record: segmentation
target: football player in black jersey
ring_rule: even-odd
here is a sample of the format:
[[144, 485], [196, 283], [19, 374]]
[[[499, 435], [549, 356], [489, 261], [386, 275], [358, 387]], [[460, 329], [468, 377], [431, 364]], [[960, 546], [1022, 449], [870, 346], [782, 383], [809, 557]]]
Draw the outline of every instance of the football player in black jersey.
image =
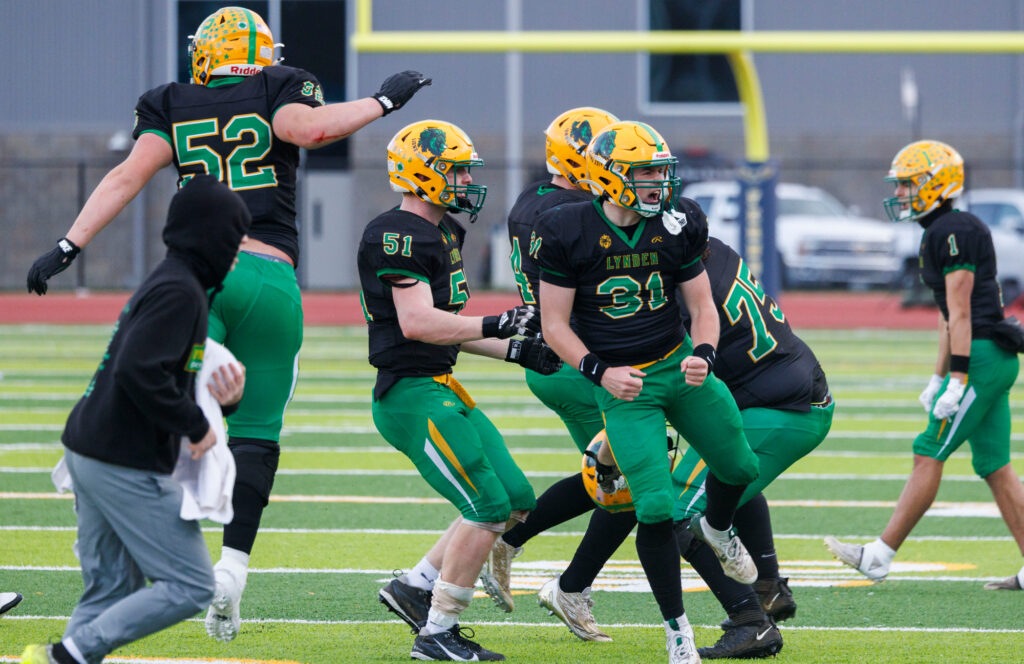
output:
[[497, 536], [506, 530], [510, 517], [521, 521], [536, 503], [531, 485], [509, 454], [501, 435], [451, 372], [460, 350], [513, 362], [542, 373], [554, 373], [561, 365], [556, 355], [537, 338], [509, 339], [538, 329], [535, 306], [521, 305], [498, 316], [474, 317], [459, 314], [470, 298], [461, 254], [465, 230], [448, 212], [479, 213], [487, 188], [474, 184], [470, 169], [482, 164], [467, 134], [451, 123], [427, 119], [399, 130], [388, 146], [388, 171], [392, 189], [402, 193], [401, 205], [376, 217], [366, 227], [357, 253], [364, 311], [369, 328], [369, 361], [378, 371], [372, 402], [373, 422], [383, 437], [412, 461], [428, 484], [457, 507], [462, 515], [410, 573], [394, 579], [378, 593], [380, 601], [418, 631], [411, 655], [414, 659], [468, 661], [505, 659], [461, 636], [457, 618], [472, 600], [476, 578]]
[[[594, 200], [586, 180], [585, 150], [594, 134], [618, 119], [607, 112], [593, 107], [578, 107], [564, 112], [554, 119], [545, 131], [546, 166], [552, 177], [529, 184], [519, 196], [508, 217], [508, 230], [511, 247], [510, 262], [524, 304], [539, 304], [539, 270], [530, 250], [537, 237], [533, 229], [540, 214], [564, 203]], [[499, 607], [512, 612], [514, 605], [510, 590], [510, 567], [512, 558], [520, 553], [522, 545], [535, 535], [594, 508], [578, 473], [553, 485], [539, 497], [537, 506], [525, 523], [518, 524], [498, 539], [481, 575], [483, 585]], [[582, 376], [576, 368], [566, 364], [555, 375], [545, 376], [527, 369], [526, 381], [533, 394], [560, 417], [581, 453], [603, 426], [601, 414], [593, 395], [593, 384]], [[566, 620], [575, 633], [585, 640], [609, 641], [610, 637], [597, 629], [590, 611], [586, 584], [578, 587], [563, 577], [561, 591], [553, 600], [556, 606], [550, 608]], [[627, 534], [635, 523], [631, 515], [624, 515]], [[594, 519], [603, 522], [613, 515], [595, 513]], [[595, 536], [607, 540], [605, 532]]]
[[[594, 383], [594, 395], [605, 419], [607, 438], [619, 468], [631, 487], [638, 522], [637, 551], [665, 622], [670, 662], [699, 662], [688, 619], [684, 615], [679, 572], [679, 551], [672, 529], [673, 489], [665, 445], [665, 419], [695, 446], [712, 470], [707, 482], [709, 498], [705, 516], [694, 520], [695, 531], [715, 549], [727, 573], [748, 584], [756, 579], [756, 568], [739, 539], [730, 534], [733, 513], [744, 488], [758, 476], [758, 463], [744, 436], [739, 411], [726, 386], [711, 373], [719, 331], [718, 319], [707, 276], [699, 259], [705, 244], [683, 232], [689, 217], [703, 217], [697, 204], [682, 198], [678, 210], [670, 205], [680, 181], [674, 176], [675, 161], [662, 137], [650, 126], [637, 122], [616, 122], [598, 132], [586, 150], [588, 177], [597, 200], [560, 206], [543, 214], [537, 224], [537, 241], [531, 249], [540, 267], [544, 338], [561, 357]], [[678, 287], [693, 317], [692, 342], [680, 325], [680, 313], [673, 294]]]
[[[964, 182], [963, 158], [950, 146], [935, 140], [913, 142], [896, 153], [886, 179], [895, 186], [894, 196], [884, 201], [887, 212], [893, 221], [917, 221], [924, 229], [920, 249], [921, 280], [929, 287], [940, 310], [938, 355], [933, 377], [919, 398], [929, 415], [927, 428], [913, 441], [914, 466], [887, 526], [879, 538], [864, 546], [841, 542], [833, 537], [824, 538], [827, 548], [840, 560], [876, 582], [884, 581], [896, 552], [935, 499], [946, 458], [966, 441], [970, 441], [973, 470], [986, 481], [1017, 545], [1024, 554], [1024, 488], [1010, 464], [1010, 425], [1009, 392], [1019, 372], [1018, 348], [1004, 349], [993, 340], [1004, 321], [992, 237], [986, 226], [974, 215], [953, 209], [953, 201], [961, 194]], [[1015, 576], [985, 585], [987, 589], [1021, 590], [1024, 580], [1024, 567]]]
[[192, 83], [168, 83], [142, 94], [135, 109], [134, 146], [129, 156], [102, 179], [67, 233], [52, 250], [36, 259], [28, 274], [28, 289], [44, 295], [48, 279], [67, 268], [78, 253], [131, 201], [158, 170], [173, 163], [181, 186], [196, 174], [211, 174], [242, 196], [254, 220], [248, 238], [243, 244], [238, 267], [230, 274], [210, 308], [209, 336], [227, 346], [247, 369], [247, 389], [238, 411], [228, 418], [229, 443], [237, 465], [233, 521], [225, 527], [221, 558], [216, 567], [217, 589], [205, 626], [211, 636], [226, 642], [236, 637], [239, 627], [239, 601], [246, 582], [249, 557], [276, 472], [283, 413], [294, 388], [302, 336], [302, 303], [295, 275], [299, 248], [296, 224], [295, 183], [300, 148], [313, 149], [335, 142], [405, 104], [429, 79], [409, 70], [389, 77], [374, 96], [325, 106], [319, 81], [308, 72], [274, 63], [274, 38], [261, 16], [245, 8], [224, 7], [205, 19], [189, 43]]
[[[792, 330], [782, 310], [766, 292], [738, 253], [713, 236], [701, 260], [707, 271], [722, 330], [714, 367], [715, 375], [725, 382], [739, 407], [747, 440], [759, 460], [759, 477], [746, 488], [732, 522], [756, 564], [759, 577], [752, 588], [726, 577], [711, 552], [690, 534], [688, 521], [705, 511], [707, 466], [692, 446], [672, 469], [677, 498], [673, 517], [681, 553], [707, 583], [729, 616], [723, 635], [714, 646], [698, 649], [702, 659], [767, 657], [781, 650], [782, 637], [773, 623], [795, 616], [796, 606], [786, 578], [780, 577], [767, 503], [761, 491], [791, 465], [817, 447], [828, 435], [835, 410], [824, 373], [812, 350]], [[683, 303], [683, 319], [689, 328], [689, 316]]]

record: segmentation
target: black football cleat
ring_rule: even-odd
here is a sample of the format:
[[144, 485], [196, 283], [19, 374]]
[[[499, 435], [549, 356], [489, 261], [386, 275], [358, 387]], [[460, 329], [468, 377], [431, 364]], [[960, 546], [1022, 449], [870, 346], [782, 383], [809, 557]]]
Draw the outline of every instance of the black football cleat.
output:
[[724, 633], [713, 646], [698, 649], [698, 653], [702, 659], [748, 659], [772, 657], [782, 650], [783, 644], [782, 635], [771, 618], [766, 617], [763, 621], [754, 624], [732, 625], [724, 629]]
[[426, 623], [432, 599], [432, 592], [418, 588], [407, 583], [407, 577], [403, 574], [395, 578], [379, 591], [378, 600], [390, 611], [396, 614], [404, 621], [417, 633]]

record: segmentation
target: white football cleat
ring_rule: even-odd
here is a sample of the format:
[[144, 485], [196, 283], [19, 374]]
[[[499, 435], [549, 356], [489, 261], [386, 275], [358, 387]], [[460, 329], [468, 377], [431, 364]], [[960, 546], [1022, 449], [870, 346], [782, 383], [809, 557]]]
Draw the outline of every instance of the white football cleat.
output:
[[863, 574], [873, 582], [878, 583], [884, 581], [889, 572], [889, 563], [870, 555], [868, 549], [861, 545], [844, 543], [831, 536], [825, 536], [824, 541], [825, 546], [836, 559]]
[[240, 627], [240, 598], [244, 588], [240, 586], [231, 572], [223, 567], [215, 567], [216, 586], [214, 595], [205, 620], [205, 628], [208, 635], [216, 640], [223, 642], [232, 641], [238, 634]]
[[594, 603], [590, 596], [591, 591], [589, 587], [578, 593], [569, 593], [562, 591], [559, 586], [560, 577], [556, 577], [543, 585], [538, 594], [538, 604], [563, 621], [574, 635], [585, 641], [611, 642], [613, 638], [600, 630], [593, 616], [591, 609]]
[[666, 645], [669, 655], [669, 664], [699, 664], [702, 660], [696, 648], [692, 628], [687, 622], [681, 625], [672, 620], [666, 627]]

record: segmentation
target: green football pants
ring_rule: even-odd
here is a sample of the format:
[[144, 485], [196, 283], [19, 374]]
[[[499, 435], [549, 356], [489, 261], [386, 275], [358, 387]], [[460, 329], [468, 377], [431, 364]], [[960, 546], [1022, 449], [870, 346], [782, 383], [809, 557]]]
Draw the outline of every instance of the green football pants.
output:
[[509, 453], [499, 432], [457, 381], [449, 374], [444, 376], [402, 378], [371, 406], [375, 426], [388, 443], [406, 455], [431, 487], [456, 506], [466, 520], [484, 523], [505, 523], [513, 510], [532, 510], [537, 503], [532, 487]]
[[546, 406], [559, 416], [581, 454], [585, 451], [590, 442], [604, 427], [602, 416], [594, 395], [594, 385], [576, 369], [564, 363], [559, 371], [551, 375], [543, 375], [529, 369], [525, 370], [526, 382], [533, 394]]
[[[831, 400], [826, 407], [813, 406], [807, 413], [766, 408], [750, 408], [740, 411], [747, 439], [759, 462], [759, 475], [744, 491], [739, 504], [743, 504], [758, 494], [791, 465], [814, 450], [826, 438], [831, 426], [835, 404]], [[704, 512], [706, 501], [704, 483], [707, 473], [707, 466], [694, 448], [690, 447], [673, 469], [672, 477], [676, 495], [673, 519], [679, 521]]]
[[222, 290], [214, 297], [209, 316], [208, 336], [226, 346], [245, 367], [246, 379], [244, 394], [237, 411], [227, 418], [229, 436], [279, 441], [284, 411], [293, 393], [298, 370], [298, 356], [303, 338], [303, 313], [300, 293], [293, 267], [286, 263], [273, 261], [241, 252], [238, 263], [225, 279]]
[[758, 459], [751, 450], [744, 435], [739, 411], [731, 394], [721, 380], [710, 374], [701, 386], [687, 386], [679, 366], [682, 360], [693, 352], [688, 340], [666, 357], [642, 368], [646, 373], [640, 395], [633, 401], [618, 400], [602, 388], [594, 387], [595, 397], [603, 413], [608, 440], [617, 465], [629, 484], [638, 520], [643, 523], [655, 523], [672, 518], [675, 495], [667, 450], [665, 426], [666, 419], [698, 452], [722, 483], [745, 486], [758, 477]]

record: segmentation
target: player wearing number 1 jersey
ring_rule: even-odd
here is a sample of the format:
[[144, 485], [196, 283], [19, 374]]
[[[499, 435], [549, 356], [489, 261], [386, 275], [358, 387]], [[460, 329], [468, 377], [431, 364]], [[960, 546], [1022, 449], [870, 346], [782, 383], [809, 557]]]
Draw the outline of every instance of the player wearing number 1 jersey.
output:
[[276, 64], [272, 34], [260, 15], [245, 8], [224, 7], [205, 19], [189, 43], [192, 83], [171, 83], [149, 90], [138, 100], [133, 136], [137, 141], [129, 156], [102, 179], [68, 232], [51, 251], [36, 259], [28, 275], [28, 290], [45, 294], [48, 279], [67, 268], [78, 253], [105, 227], [161, 168], [173, 163], [181, 185], [195, 175], [207, 172], [241, 195], [254, 219], [248, 240], [242, 244], [239, 262], [210, 306], [209, 337], [225, 344], [247, 369], [247, 385], [240, 407], [228, 420], [229, 444], [238, 467], [233, 499], [234, 520], [225, 527], [222, 556], [216, 567], [217, 589], [206, 623], [208, 634], [224, 642], [236, 637], [239, 627], [239, 600], [246, 581], [249, 557], [277, 469], [283, 413], [294, 388], [302, 336], [302, 304], [294, 270], [299, 258], [295, 197], [296, 172], [300, 147], [312, 149], [333, 143], [405, 104], [429, 80], [411, 70], [390, 76], [374, 96], [326, 106], [318, 80], [306, 71]]
[[[665, 622], [669, 662], [699, 662], [691, 628], [684, 613], [679, 575], [679, 550], [672, 532], [673, 487], [665, 447], [665, 418], [703, 455], [712, 471], [708, 481], [709, 503], [700, 524], [704, 536], [721, 558], [727, 572], [748, 583], [756, 579], [756, 570], [741, 543], [729, 533], [734, 509], [746, 485], [758, 476], [758, 463], [743, 434], [739, 412], [725, 385], [711, 374], [719, 332], [718, 317], [700, 257], [705, 245], [683, 232], [689, 217], [703, 216], [697, 204], [684, 199], [678, 211], [670, 206], [679, 180], [673, 176], [675, 161], [659, 133], [640, 122], [618, 122], [604, 127], [587, 148], [588, 179], [598, 200], [561, 206], [542, 215], [537, 228], [544, 338], [565, 362], [572, 364], [594, 383], [594, 394], [605, 420], [608, 441], [618, 466], [630, 485], [638, 522], [637, 551]], [[677, 287], [693, 316], [692, 339], [683, 331], [674, 295]]]

